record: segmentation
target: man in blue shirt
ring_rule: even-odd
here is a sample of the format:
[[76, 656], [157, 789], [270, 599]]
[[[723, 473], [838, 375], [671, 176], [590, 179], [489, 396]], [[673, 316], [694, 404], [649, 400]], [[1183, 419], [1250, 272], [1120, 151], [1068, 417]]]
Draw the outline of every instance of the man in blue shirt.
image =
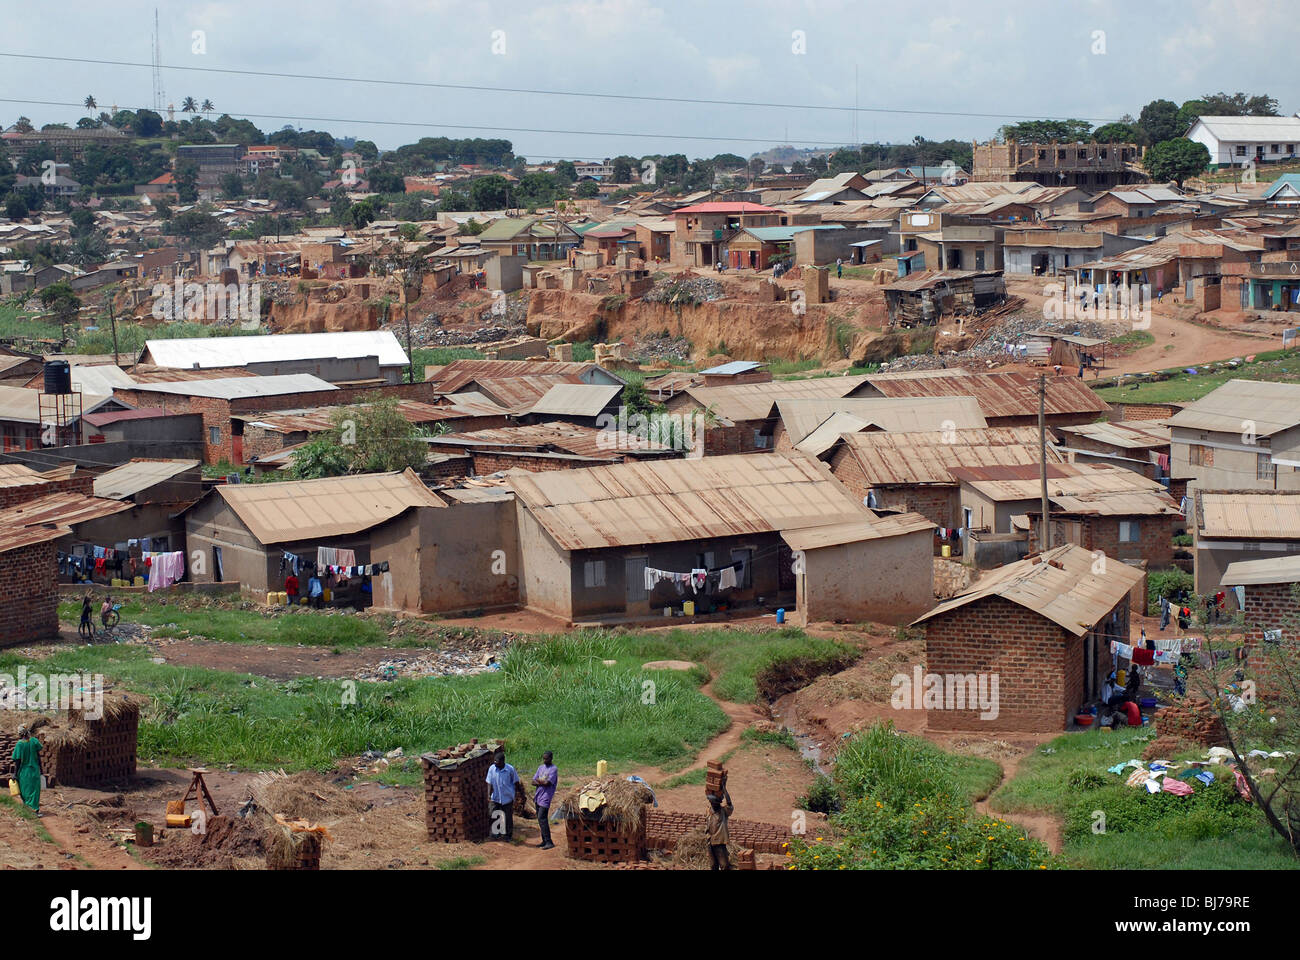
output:
[[516, 789], [523, 786], [522, 782], [515, 768], [506, 762], [504, 751], [498, 750], [494, 757], [494, 765], [488, 768], [486, 781], [490, 788], [490, 796], [492, 816], [491, 823], [491, 839], [511, 841], [513, 832], [513, 811]]

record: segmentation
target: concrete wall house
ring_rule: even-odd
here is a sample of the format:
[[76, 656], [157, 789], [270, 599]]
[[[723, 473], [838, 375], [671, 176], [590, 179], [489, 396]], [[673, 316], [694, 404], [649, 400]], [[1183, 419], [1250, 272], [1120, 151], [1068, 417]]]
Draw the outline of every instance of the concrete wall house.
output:
[[1216, 489], [1300, 490], [1300, 385], [1233, 379], [1169, 417], [1171, 477], [1186, 481], [1189, 488]]
[[[1198, 594], [1216, 593], [1230, 565], [1239, 561], [1266, 558], [1279, 560], [1300, 555], [1300, 491], [1216, 490], [1198, 490], [1191, 494], [1192, 512], [1188, 518], [1194, 536], [1195, 590]], [[1233, 592], [1228, 592], [1228, 607], [1236, 609], [1236, 600]]]

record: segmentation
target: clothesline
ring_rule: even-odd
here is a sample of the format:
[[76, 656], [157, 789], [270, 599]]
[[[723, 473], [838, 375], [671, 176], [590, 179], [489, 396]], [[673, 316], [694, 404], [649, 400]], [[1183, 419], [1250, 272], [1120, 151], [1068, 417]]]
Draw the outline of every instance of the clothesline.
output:
[[644, 586], [647, 591], [653, 591], [659, 583], [668, 582], [675, 586], [679, 595], [684, 595], [687, 586], [696, 594], [706, 590], [710, 578], [716, 575], [718, 579], [717, 587], [718, 591], [736, 588], [743, 579], [744, 560], [740, 560], [719, 568], [694, 568], [688, 572], [671, 571], [647, 566], [644, 573]]

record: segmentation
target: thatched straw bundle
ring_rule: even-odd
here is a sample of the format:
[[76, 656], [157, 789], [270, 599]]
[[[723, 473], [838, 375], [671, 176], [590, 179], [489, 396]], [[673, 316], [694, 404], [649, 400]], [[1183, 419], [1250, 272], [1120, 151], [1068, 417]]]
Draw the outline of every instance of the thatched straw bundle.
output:
[[[622, 824], [640, 824], [644, 816], [646, 805], [654, 801], [653, 793], [646, 785], [617, 776], [609, 776], [601, 779], [595, 779], [571, 788], [553, 808], [552, 819], [576, 819], [585, 818]], [[589, 811], [582, 806], [581, 798], [585, 794], [603, 794], [604, 802], [597, 810]]]
[[[672, 861], [674, 868], [692, 870], [711, 870], [712, 862], [709, 852], [708, 833], [702, 825], [694, 828], [681, 836], [673, 850]], [[727, 846], [730, 863], [734, 869], [739, 862], [741, 847], [733, 841], [729, 841]]]
[[313, 771], [304, 771], [290, 775], [280, 771], [259, 774], [249, 785], [250, 793], [258, 808], [271, 814], [278, 814], [290, 819], [333, 820], [349, 817], [363, 812], [366, 804], [355, 796], [330, 783]]

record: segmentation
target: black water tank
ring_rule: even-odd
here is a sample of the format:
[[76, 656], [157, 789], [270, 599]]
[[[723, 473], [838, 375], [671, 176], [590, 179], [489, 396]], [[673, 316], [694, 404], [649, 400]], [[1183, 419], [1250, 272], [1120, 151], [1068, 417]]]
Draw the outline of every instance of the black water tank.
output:
[[44, 364], [44, 393], [49, 394], [70, 394], [72, 390], [71, 384], [70, 365], [68, 361], [51, 361]]

